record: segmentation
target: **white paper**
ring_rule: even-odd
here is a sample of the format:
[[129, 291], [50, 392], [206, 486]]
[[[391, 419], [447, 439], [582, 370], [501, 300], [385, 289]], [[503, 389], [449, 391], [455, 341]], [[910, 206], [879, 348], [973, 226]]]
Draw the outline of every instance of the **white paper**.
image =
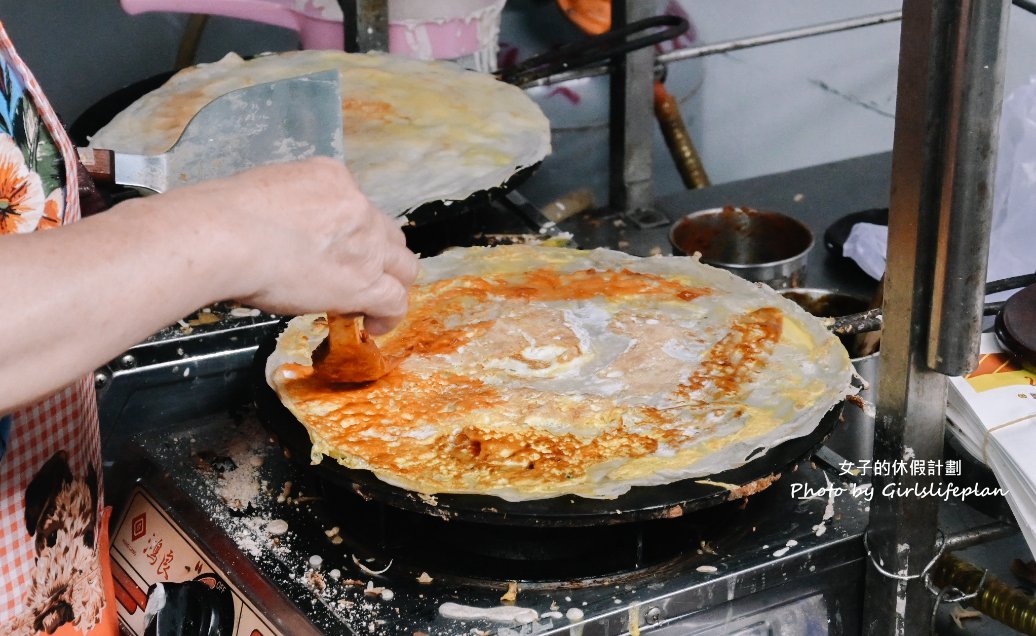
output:
[[845, 257], [850, 258], [856, 262], [862, 270], [874, 279], [881, 279], [886, 266], [886, 253], [888, 233], [887, 226], [865, 223], [858, 223], [853, 226], [847, 239], [843, 245], [842, 252]]

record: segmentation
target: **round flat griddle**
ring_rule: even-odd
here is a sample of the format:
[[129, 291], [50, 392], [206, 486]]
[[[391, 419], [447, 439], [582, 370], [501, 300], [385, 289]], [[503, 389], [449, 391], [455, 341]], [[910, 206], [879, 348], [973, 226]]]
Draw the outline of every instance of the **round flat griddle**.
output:
[[[686, 513], [711, 507], [741, 496], [725, 487], [701, 482], [708, 481], [740, 487], [747, 486], [744, 495], [754, 492], [752, 485], [758, 482], [759, 490], [768, 485], [770, 480], [815, 451], [832, 431], [842, 412], [840, 404], [828, 412], [809, 435], [783, 442], [764, 453], [752, 452], [741, 467], [710, 476], [685, 480], [661, 486], [637, 487], [614, 499], [589, 499], [574, 495], [520, 502], [510, 502], [494, 496], [445, 494], [430, 496], [388, 485], [369, 471], [350, 469], [327, 457], [310, 468], [327, 484], [394, 507], [444, 518], [493, 524], [550, 527], [585, 526], [633, 522], [679, 517]], [[266, 383], [265, 364], [275, 345], [275, 337], [270, 337], [257, 350], [252, 369], [256, 408], [260, 421], [297, 462], [308, 464], [312, 447], [307, 430], [282, 404], [276, 394]]]
[[[501, 184], [471, 193], [465, 199], [433, 201], [422, 204], [408, 211], [403, 215], [406, 220], [405, 228], [419, 228], [449, 221], [464, 214], [484, 210], [496, 199], [524, 183], [538, 168], [541, 162], [521, 167]], [[173, 72], [167, 72], [140, 81], [110, 94], [88, 108], [69, 128], [70, 138], [79, 146], [87, 145], [89, 138], [139, 98], [159, 87], [172, 77]], [[113, 184], [97, 184], [103, 193], [113, 204], [125, 199], [141, 196], [140, 191], [130, 187]]]

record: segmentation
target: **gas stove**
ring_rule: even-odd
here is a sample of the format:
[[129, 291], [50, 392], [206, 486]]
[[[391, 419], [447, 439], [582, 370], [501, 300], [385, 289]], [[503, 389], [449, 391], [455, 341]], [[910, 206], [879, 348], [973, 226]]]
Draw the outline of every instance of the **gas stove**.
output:
[[[138, 476], [113, 528], [112, 546], [122, 623], [129, 633], [144, 634], [145, 617], [190, 582], [203, 581], [225, 594], [234, 613], [234, 634], [563, 634], [606, 635], [646, 632], [661, 634], [836, 634], [857, 633], [863, 554], [860, 537], [867, 520], [864, 497], [835, 496], [835, 487], [850, 487], [806, 461], [758, 495], [678, 518], [610, 527], [544, 529], [453, 522], [387, 508], [337, 490], [328, 492], [306, 465], [290, 460], [262, 428], [253, 409], [245, 405], [231, 413], [215, 413], [138, 436], [114, 479]], [[167, 600], [163, 612], [187, 611], [184, 607]]]

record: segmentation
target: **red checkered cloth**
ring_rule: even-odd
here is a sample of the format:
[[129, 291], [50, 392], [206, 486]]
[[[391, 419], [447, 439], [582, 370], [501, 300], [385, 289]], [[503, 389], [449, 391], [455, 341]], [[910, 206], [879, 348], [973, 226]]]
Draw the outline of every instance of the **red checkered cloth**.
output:
[[[114, 601], [99, 594], [102, 580], [102, 560], [106, 558], [106, 528], [102, 523], [103, 498], [100, 494], [101, 459], [96, 397], [91, 377], [85, 377], [37, 404], [14, 413], [6, 452], [0, 460], [0, 634], [35, 633], [34, 622], [39, 616], [30, 599], [55, 582], [39, 574], [46, 558], [40, 556], [35, 536], [28, 533], [26, 513], [26, 489], [47, 461], [61, 452], [78, 490], [67, 488], [53, 498], [58, 502], [52, 509], [61, 510], [63, 504], [78, 501], [78, 507], [69, 504], [64, 507], [82, 511], [83, 494], [90, 491], [88, 475], [93, 470], [97, 479], [96, 524], [93, 528], [93, 548], [82, 552], [88, 556], [74, 567], [83, 570], [79, 580], [93, 585], [93, 592], [81, 590], [79, 596], [69, 597], [79, 618], [60, 626], [57, 634], [112, 634], [114, 629], [110, 619]], [[80, 215], [75, 149], [35, 79], [16, 53], [0, 23], [0, 64], [5, 65], [24, 90], [61, 154], [65, 169], [64, 208], [54, 220], [64, 223], [77, 221]], [[61, 571], [61, 559], [50, 558], [50, 574], [75, 587], [74, 576]], [[60, 530], [55, 531], [56, 542], [68, 541], [67, 535], [84, 530], [59, 522]], [[97, 603], [108, 606], [102, 611], [97, 608]], [[84, 610], [84, 602], [93, 606]], [[100, 613], [105, 618], [98, 624]]]

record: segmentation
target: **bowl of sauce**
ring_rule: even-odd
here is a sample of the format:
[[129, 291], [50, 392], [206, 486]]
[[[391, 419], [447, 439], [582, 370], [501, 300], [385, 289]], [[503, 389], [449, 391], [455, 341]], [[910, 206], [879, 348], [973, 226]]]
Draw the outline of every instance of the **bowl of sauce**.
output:
[[763, 282], [776, 289], [799, 287], [804, 280], [808, 255], [814, 244], [814, 235], [804, 223], [781, 213], [730, 206], [688, 213], [670, 227], [669, 237], [673, 253], [677, 255], [701, 254], [701, 262], [729, 271], [752, 282]]

